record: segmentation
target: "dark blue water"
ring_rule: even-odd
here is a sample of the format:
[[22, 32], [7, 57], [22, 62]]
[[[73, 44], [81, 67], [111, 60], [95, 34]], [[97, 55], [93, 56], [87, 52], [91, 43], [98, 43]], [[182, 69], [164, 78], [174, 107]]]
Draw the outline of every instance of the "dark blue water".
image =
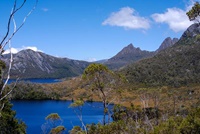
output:
[[[25, 122], [28, 127], [27, 130], [27, 134], [38, 134], [42, 133], [42, 131], [41, 126], [46, 123], [45, 117], [51, 113], [58, 113], [61, 118], [62, 118], [62, 122], [58, 122], [65, 126], [67, 129], [66, 133], [70, 130], [71, 130], [73, 126], [81, 125], [80, 121], [74, 111], [73, 112], [73, 108], [69, 108], [69, 105], [73, 102], [69, 101], [58, 101], [52, 100], [38, 101], [34, 100], [30, 101], [16, 100], [18, 101], [12, 101], [13, 105], [13, 110], [16, 110], [17, 114], [17, 118], [21, 119]], [[102, 122], [103, 116], [103, 104], [99, 102], [88, 103], [86, 102], [82, 109], [83, 109], [82, 116], [83, 114], [83, 120], [85, 124], [88, 124]], [[77, 111], [77, 109], [74, 109], [75, 110]]]
[[[60, 82], [63, 80], [57, 79], [22, 79], [18, 80], [18, 82], [21, 81], [27, 82], [38, 83], [53, 83]], [[8, 81], [8, 85], [9, 84], [13, 82], [16, 82], [16, 79], [11, 79]]]

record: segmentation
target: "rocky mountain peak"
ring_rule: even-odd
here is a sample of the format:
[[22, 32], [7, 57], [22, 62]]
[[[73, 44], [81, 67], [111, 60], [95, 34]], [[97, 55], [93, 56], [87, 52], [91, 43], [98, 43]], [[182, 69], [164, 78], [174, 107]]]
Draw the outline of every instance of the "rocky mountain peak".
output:
[[26, 50], [22, 50], [15, 54], [15, 55], [20, 56], [24, 56], [22, 57], [27, 56], [35, 56], [35, 55], [39, 53], [37, 52], [36, 52], [30, 49], [24, 49]]
[[200, 44], [200, 24], [194, 23], [196, 24], [193, 24], [189, 27], [187, 29], [182, 35], [179, 41], [178, 40], [178, 44], [184, 45], [188, 44], [189, 45], [196, 44]]
[[119, 52], [114, 56], [106, 61], [104, 64], [108, 66], [111, 69], [117, 69], [121, 67], [130, 63], [131, 62], [135, 62], [143, 58], [149, 57], [153, 55], [153, 52], [145, 51], [141, 50], [139, 47], [137, 48], [132, 45], [134, 44], [129, 44], [129, 45], [125, 47]]
[[178, 42], [178, 38], [174, 38], [172, 39], [171, 37], [167, 37], [161, 44], [160, 47], [155, 51], [158, 52], [172, 46], [173, 45]]
[[135, 53], [139, 52], [142, 50], [139, 48], [134, 47], [132, 43], [122, 49], [116, 56], [118, 55], [119, 56], [126, 54]]
[[192, 37], [193, 37], [199, 34], [200, 34], [200, 25], [196, 23], [194, 24], [193, 24], [189, 27], [187, 29], [183, 34], [182, 37], [189, 37], [187, 36]]
[[129, 44], [129, 45], [124, 48], [130, 49], [134, 49], [134, 47], [132, 43]]

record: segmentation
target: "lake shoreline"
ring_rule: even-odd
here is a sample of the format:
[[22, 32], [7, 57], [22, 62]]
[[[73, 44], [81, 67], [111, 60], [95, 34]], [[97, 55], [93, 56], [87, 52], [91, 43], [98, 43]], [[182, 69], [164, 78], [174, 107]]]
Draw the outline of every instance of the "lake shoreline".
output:
[[[61, 78], [62, 79], [56, 78], [24, 78], [20, 79], [10, 79], [8, 80], [8, 84], [14, 83], [17, 82], [28, 82], [38, 84], [50, 84], [62, 82], [65, 81]], [[5, 78], [4, 81], [6, 80]]]
[[[73, 102], [77, 99], [72, 100], [70, 99], [11, 99], [11, 101], [52, 101], [50, 100], [55, 101], [69, 101]], [[84, 100], [84, 102], [91, 103], [95, 103], [96, 102], [100, 103], [103, 101], [97, 101], [99, 100], [95, 101], [96, 100], [92, 101], [88, 100]], [[114, 103], [109, 103], [112, 105], [114, 105]]]

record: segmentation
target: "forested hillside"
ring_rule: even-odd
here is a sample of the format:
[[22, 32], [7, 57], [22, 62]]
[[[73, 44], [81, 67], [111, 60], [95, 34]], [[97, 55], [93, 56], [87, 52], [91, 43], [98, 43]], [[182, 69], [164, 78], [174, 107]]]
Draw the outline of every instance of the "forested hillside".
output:
[[200, 28], [198, 25], [194, 24], [188, 28], [179, 41], [172, 47], [166, 49], [160, 52], [156, 55], [151, 58], [145, 59], [138, 62], [134, 64], [132, 64], [121, 70], [125, 75], [130, 82], [133, 83], [141, 83], [146, 85], [157, 86], [161, 86], [165, 85], [169, 86], [173, 86], [178, 87], [176, 86], [186, 85], [194, 83], [200, 83], [200, 60], [199, 62], [200, 57], [199, 52], [200, 54], [200, 45], [198, 41], [198, 38], [200, 34], [200, 32], [196, 32], [198, 31], [196, 30]]

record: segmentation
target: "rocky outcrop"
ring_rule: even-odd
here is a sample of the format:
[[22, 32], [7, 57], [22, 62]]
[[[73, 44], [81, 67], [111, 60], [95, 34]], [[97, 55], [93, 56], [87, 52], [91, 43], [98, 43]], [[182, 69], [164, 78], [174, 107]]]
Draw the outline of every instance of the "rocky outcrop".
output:
[[182, 35], [180, 39], [177, 44], [177, 45], [181, 44], [179, 45], [187, 45], [200, 44], [200, 24], [194, 23], [196, 24], [194, 24], [187, 28], [187, 29]]

